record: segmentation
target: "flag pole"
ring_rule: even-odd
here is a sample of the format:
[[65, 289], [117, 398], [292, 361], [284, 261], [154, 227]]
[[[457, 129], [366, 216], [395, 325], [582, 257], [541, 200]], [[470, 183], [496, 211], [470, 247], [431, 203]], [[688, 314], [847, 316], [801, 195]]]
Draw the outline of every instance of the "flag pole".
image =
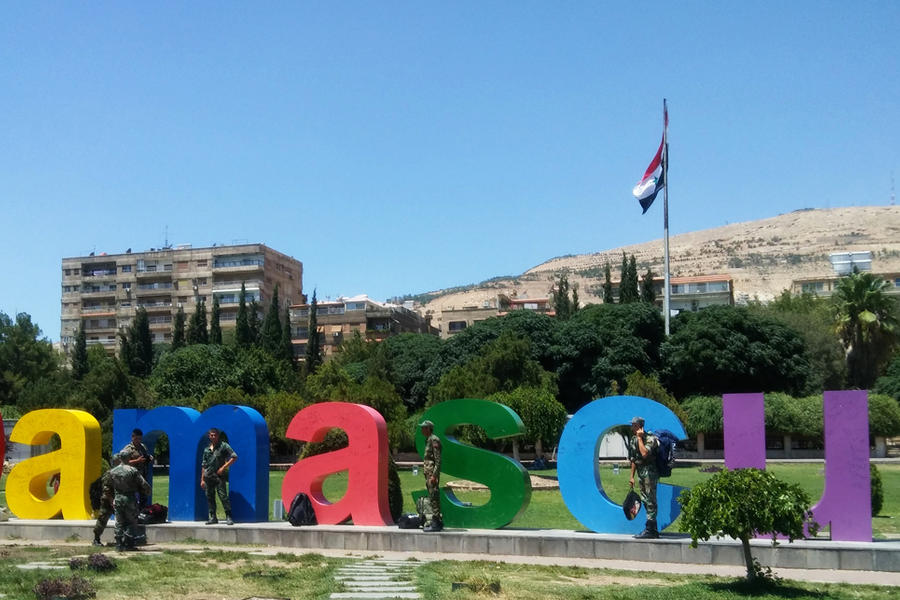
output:
[[667, 131], [668, 127], [667, 104], [665, 97], [663, 101], [664, 109], [664, 125], [663, 144], [664, 148], [663, 163], [664, 191], [664, 296], [663, 304], [664, 320], [664, 328], [665, 336], [668, 337], [670, 333], [670, 289], [669, 250], [668, 198], [669, 181], [668, 174], [668, 150]]

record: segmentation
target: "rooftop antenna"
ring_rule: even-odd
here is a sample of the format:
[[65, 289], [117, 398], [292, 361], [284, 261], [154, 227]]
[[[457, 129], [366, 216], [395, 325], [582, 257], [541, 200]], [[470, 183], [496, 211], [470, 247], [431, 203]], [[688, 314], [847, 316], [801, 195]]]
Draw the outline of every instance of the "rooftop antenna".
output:
[[165, 225], [164, 244], [163, 248], [167, 248], [169, 247], [168, 238], [168, 227], [169, 226]]

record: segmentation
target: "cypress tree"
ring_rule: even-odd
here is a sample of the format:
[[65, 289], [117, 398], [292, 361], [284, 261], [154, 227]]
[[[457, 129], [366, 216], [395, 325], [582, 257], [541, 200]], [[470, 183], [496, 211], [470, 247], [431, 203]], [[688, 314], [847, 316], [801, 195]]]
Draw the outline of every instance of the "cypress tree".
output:
[[294, 350], [292, 340], [292, 329], [290, 321], [290, 309], [286, 305], [284, 316], [284, 324], [282, 327], [282, 333], [280, 345], [280, 351], [281, 357], [292, 363], [294, 359]]
[[637, 271], [635, 256], [632, 254], [629, 259], [628, 271], [629, 279], [629, 293], [632, 297], [634, 302], [640, 301], [639, 279]]
[[306, 362], [306, 370], [307, 374], [313, 374], [322, 362], [321, 351], [319, 341], [317, 321], [317, 305], [316, 290], [314, 289], [312, 301], [309, 307], [308, 334], [308, 339], [305, 358]]
[[613, 288], [611, 278], [611, 269], [609, 261], [607, 260], [604, 270], [604, 282], [602, 287], [603, 293], [603, 303], [610, 304], [614, 302]]
[[135, 316], [129, 328], [123, 344], [123, 357], [127, 357], [126, 365], [133, 376], [144, 377], [149, 375], [152, 368], [153, 357], [152, 338], [149, 327], [149, 320], [145, 309], [142, 307], [137, 309]]
[[278, 286], [277, 283], [274, 289], [269, 308], [264, 317], [260, 339], [260, 346], [274, 356], [280, 355], [280, 347], [282, 340], [282, 330], [279, 312]]
[[200, 344], [209, 344], [209, 337], [207, 315], [205, 303], [205, 299], [201, 299], [200, 304], [200, 311], [198, 319], [198, 335]]
[[649, 266], [643, 278], [641, 288], [641, 302], [655, 303], [656, 295], [653, 282], [654, 274]]
[[619, 291], [619, 302], [623, 304], [635, 302], [640, 299], [638, 288], [638, 280], [634, 255], [628, 260], [623, 252], [622, 273]]
[[246, 348], [250, 346], [250, 333], [248, 313], [246, 302], [246, 295], [245, 284], [242, 282], [239, 298], [239, 306], [236, 320], [235, 341], [237, 346]]
[[209, 340], [208, 336], [205, 303], [198, 297], [195, 303], [195, 310], [189, 321], [187, 332], [187, 342], [189, 345], [200, 344], [206, 344]]
[[209, 340], [210, 344], [218, 345], [222, 345], [222, 333], [220, 323], [220, 308], [218, 296], [213, 295], [213, 302], [210, 327]]
[[89, 370], [86, 342], [86, 335], [84, 329], [84, 321], [82, 320], [78, 331], [75, 338], [75, 343], [71, 360], [71, 368], [73, 377], [77, 380], [81, 380]]
[[171, 349], [174, 351], [185, 346], [185, 314], [182, 306], [180, 304], [176, 313], [173, 328]]
[[255, 297], [250, 303], [248, 307], [248, 318], [249, 340], [249, 345], [259, 345], [260, 335], [259, 306]]

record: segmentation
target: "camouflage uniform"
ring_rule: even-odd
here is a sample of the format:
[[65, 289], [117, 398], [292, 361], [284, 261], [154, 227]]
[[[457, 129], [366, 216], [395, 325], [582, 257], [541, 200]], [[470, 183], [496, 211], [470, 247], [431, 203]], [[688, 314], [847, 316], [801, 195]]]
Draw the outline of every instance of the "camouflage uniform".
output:
[[100, 538], [108, 523], [108, 521], [114, 512], [114, 500], [115, 492], [109, 476], [110, 471], [106, 471], [101, 480], [102, 491], [100, 498], [100, 506], [96, 522], [93, 530], [95, 544], [100, 544]]
[[201, 469], [202, 469], [209, 514], [211, 520], [215, 519], [217, 511], [216, 498], [217, 494], [221, 502], [227, 518], [231, 519], [231, 506], [228, 494], [228, 470], [220, 476], [216, 473], [232, 456], [236, 459], [237, 455], [228, 443], [224, 441], [220, 441], [215, 447], [209, 445], [205, 448], [202, 456]]
[[639, 482], [641, 499], [647, 513], [648, 520], [655, 522], [657, 515], [657, 486], [659, 477], [656, 460], [659, 444], [658, 437], [646, 431], [644, 443], [649, 452], [646, 456], [642, 456], [639, 450], [638, 440], [636, 436], [632, 436], [629, 440], [628, 455], [630, 462], [635, 464]]
[[[145, 457], [147, 460], [138, 466], [134, 466], [148, 483], [151, 481], [153, 457], [143, 443], [135, 444], [131, 442], [120, 451], [120, 454], [126, 454], [131, 457], [130, 461], [138, 457]], [[138, 509], [146, 508], [151, 502], [151, 495], [138, 492]]]
[[[441, 461], [441, 453], [442, 449], [440, 440], [437, 435], [432, 433], [426, 440], [423, 461], [423, 469], [428, 497], [431, 505], [431, 519], [424, 525], [428, 526], [431, 520], [437, 520], [442, 523], [442, 516], [440, 508], [440, 482], [439, 484]], [[436, 479], [432, 485], [431, 478], [433, 474]]]
[[115, 492], [114, 503], [116, 520], [115, 531], [117, 546], [121, 548], [134, 548], [134, 535], [133, 528], [137, 523], [138, 510], [135, 501], [135, 494], [139, 492], [150, 495], [151, 487], [141, 475], [137, 469], [126, 464], [120, 464], [108, 471], [109, 481]]

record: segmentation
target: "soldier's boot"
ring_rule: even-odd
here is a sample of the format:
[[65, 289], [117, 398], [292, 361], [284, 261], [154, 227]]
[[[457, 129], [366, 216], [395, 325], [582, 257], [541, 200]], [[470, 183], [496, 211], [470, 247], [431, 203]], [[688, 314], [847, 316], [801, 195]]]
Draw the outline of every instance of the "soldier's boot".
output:
[[116, 536], [115, 538], [115, 542], [117, 551], [124, 551], [125, 547], [121, 536]]
[[95, 534], [92, 543], [93, 546], [101, 546], [103, 545], [100, 539], [100, 535], [99, 534]]
[[443, 526], [442, 519], [437, 517], [433, 517], [429, 525], [423, 529], [427, 532], [439, 532], [443, 530]]
[[226, 513], [226, 525], [234, 525], [234, 522], [230, 513]]
[[635, 539], [655, 539], [659, 538], [659, 533], [657, 528], [657, 524], [655, 519], [648, 519], [643, 532], [634, 536]]
[[209, 519], [205, 524], [207, 525], [211, 525], [219, 523], [215, 513], [211, 513]]

